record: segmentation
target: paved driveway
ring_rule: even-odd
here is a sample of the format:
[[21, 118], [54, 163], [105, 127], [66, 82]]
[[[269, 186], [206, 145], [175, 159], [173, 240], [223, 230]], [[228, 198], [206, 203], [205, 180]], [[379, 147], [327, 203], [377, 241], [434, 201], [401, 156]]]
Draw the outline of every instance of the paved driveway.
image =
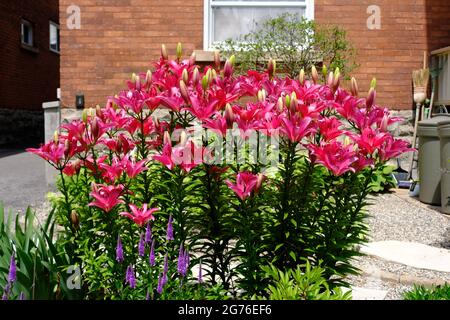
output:
[[14, 211], [24, 212], [29, 205], [35, 208], [41, 207], [45, 200], [46, 193], [53, 188], [47, 185], [45, 172], [46, 162], [35, 155], [28, 153], [23, 150], [0, 149], [0, 199], [4, 204], [6, 208], [10, 208]]

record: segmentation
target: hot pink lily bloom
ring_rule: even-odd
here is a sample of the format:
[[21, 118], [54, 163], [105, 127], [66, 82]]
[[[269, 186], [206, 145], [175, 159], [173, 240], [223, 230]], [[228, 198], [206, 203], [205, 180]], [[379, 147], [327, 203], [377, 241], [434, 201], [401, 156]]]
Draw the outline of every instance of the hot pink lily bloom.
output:
[[227, 123], [225, 118], [219, 115], [214, 119], [204, 119], [203, 122], [203, 127], [213, 130], [213, 131], [222, 136], [226, 136], [227, 127]]
[[304, 118], [301, 118], [296, 115], [292, 115], [290, 120], [287, 116], [281, 117], [282, 126], [281, 124], [280, 130], [290, 141], [295, 142], [300, 142], [302, 139], [313, 131], [313, 128], [311, 128], [310, 123], [312, 122], [312, 118], [308, 117]]
[[382, 161], [386, 161], [390, 159], [394, 158], [402, 154], [403, 153], [411, 151], [415, 151], [415, 149], [409, 147], [409, 142], [405, 141], [406, 140], [396, 139], [394, 138], [390, 135], [388, 135], [386, 139], [384, 144], [379, 148], [379, 153], [378, 153], [381, 160]]
[[122, 160], [122, 164], [125, 171], [130, 178], [134, 178], [140, 173], [147, 170], [149, 169], [145, 166], [147, 159], [144, 159], [137, 162], [134, 161], [129, 159], [129, 156], [125, 156]]
[[260, 188], [262, 183], [263, 177], [249, 172], [239, 172], [236, 177], [236, 182], [235, 184], [228, 180], [225, 181], [229, 188], [233, 190], [239, 198], [243, 201], [250, 196], [253, 191], [256, 191], [256, 188]]
[[56, 143], [53, 140], [43, 145], [39, 148], [29, 148], [25, 150], [28, 152], [33, 153], [39, 156], [45, 160], [51, 163], [57, 167], [61, 165], [61, 161], [65, 158], [64, 157], [65, 144], [60, 142]]
[[100, 208], [106, 212], [110, 212], [113, 208], [119, 204], [124, 203], [124, 201], [119, 199], [124, 189], [125, 188], [121, 185], [116, 186], [112, 185], [108, 186], [104, 185], [99, 185], [93, 184], [91, 196], [96, 200], [88, 204], [88, 206], [94, 206]]
[[323, 137], [325, 141], [329, 141], [334, 139], [338, 137], [344, 133], [343, 131], [339, 129], [342, 125], [342, 123], [337, 119], [333, 117], [334, 118], [327, 118], [321, 119], [318, 123], [320, 133]]
[[334, 175], [339, 176], [349, 171], [355, 172], [355, 168], [351, 166], [358, 158], [353, 150], [353, 145], [344, 146], [341, 142], [333, 141], [329, 143], [322, 143], [319, 147], [318, 145], [310, 144], [307, 146], [312, 153], [316, 158], [316, 162], [321, 164], [330, 170]]
[[154, 212], [161, 210], [158, 208], [153, 208], [147, 209], [147, 204], [143, 204], [143, 205], [142, 209], [138, 209], [136, 205], [130, 204], [130, 208], [132, 212], [133, 213], [125, 212], [121, 212], [120, 215], [127, 217], [132, 220], [140, 227], [141, 227], [146, 224], [149, 220], [153, 220], [156, 218], [153, 216]]
[[160, 155], [154, 155], [153, 158], [154, 160], [158, 161], [164, 165], [170, 170], [172, 170], [175, 164], [174, 163], [172, 159], [172, 148], [171, 144], [167, 143], [163, 146], [162, 154]]
[[349, 136], [358, 144], [361, 151], [368, 154], [371, 154], [381, 146], [387, 138], [388, 134], [386, 133], [382, 133], [378, 132], [371, 127], [367, 127], [362, 131], [361, 135], [357, 135], [353, 134]]

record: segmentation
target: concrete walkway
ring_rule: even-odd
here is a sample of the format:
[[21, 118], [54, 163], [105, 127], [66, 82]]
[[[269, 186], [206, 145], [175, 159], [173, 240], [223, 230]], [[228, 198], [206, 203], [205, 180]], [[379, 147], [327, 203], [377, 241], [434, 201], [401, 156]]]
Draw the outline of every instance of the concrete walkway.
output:
[[46, 181], [45, 169], [46, 165], [45, 161], [38, 157], [23, 150], [6, 150], [0, 150], [0, 200], [4, 205], [6, 210], [10, 209], [14, 212], [24, 212], [28, 206], [35, 208], [42, 206], [46, 199], [46, 193], [51, 190]]

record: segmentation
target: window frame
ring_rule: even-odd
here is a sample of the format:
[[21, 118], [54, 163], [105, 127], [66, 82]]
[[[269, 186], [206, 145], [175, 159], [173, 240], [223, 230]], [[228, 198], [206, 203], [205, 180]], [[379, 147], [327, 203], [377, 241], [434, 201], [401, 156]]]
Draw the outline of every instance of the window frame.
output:
[[[60, 36], [58, 34], [58, 29], [60, 32], [60, 26], [59, 24], [55, 22], [50, 20], [49, 23], [49, 49], [50, 51], [55, 53], [60, 54]], [[56, 50], [52, 48], [51, 39], [51, 30], [52, 26], [55, 26], [57, 31], [57, 47], [59, 50], [57, 49]]]
[[[35, 28], [33, 23], [29, 20], [23, 18], [22, 17], [20, 26], [21, 30], [21, 44], [26, 47], [31, 48], [35, 48]], [[31, 44], [24, 41], [24, 26], [28, 26], [28, 27], [31, 32]]]
[[203, 38], [203, 50], [207, 51], [212, 50], [212, 35], [214, 34], [213, 27], [213, 16], [212, 11], [214, 7], [285, 7], [298, 7], [305, 8], [305, 18], [309, 20], [314, 20], [314, 0], [285, 1], [238, 1], [234, 0], [224, 1], [208, 0], [204, 0], [204, 15]]

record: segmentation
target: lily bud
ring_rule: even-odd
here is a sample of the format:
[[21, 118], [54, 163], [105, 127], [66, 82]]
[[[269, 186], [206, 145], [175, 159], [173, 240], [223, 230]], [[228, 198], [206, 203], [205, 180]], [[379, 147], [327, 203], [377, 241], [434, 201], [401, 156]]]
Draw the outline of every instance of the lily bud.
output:
[[224, 76], [225, 78], [229, 78], [232, 74], [233, 73], [233, 69], [231, 61], [228, 59], [227, 59], [224, 66]]
[[358, 85], [356, 80], [353, 76], [351, 79], [351, 92], [353, 96], [357, 97], [358, 95]]
[[91, 131], [94, 138], [98, 138], [99, 133], [99, 129], [98, 122], [96, 118], [95, 117], [91, 123]]
[[303, 68], [300, 71], [298, 78], [301, 85], [303, 85], [305, 80], [305, 72]]
[[66, 139], [64, 145], [64, 155], [65, 159], [68, 159], [70, 150], [70, 143], [68, 139]]
[[332, 70], [328, 75], [327, 81], [327, 85], [331, 88], [333, 87], [334, 79], [334, 74]]
[[136, 90], [140, 91], [141, 89], [141, 80], [139, 75], [135, 75], [134, 73], [135, 79], [135, 86]]
[[82, 112], [82, 121], [85, 123], [87, 123], [87, 119], [88, 115], [87, 112], [89, 111], [86, 109], [85, 108]]
[[260, 189], [264, 180], [266, 179], [265, 175], [261, 174], [263, 173], [258, 173], [257, 176], [257, 181], [255, 187], [255, 192], [258, 192]]
[[76, 231], [79, 227], [79, 219], [78, 214], [74, 211], [72, 211], [70, 215], [70, 220], [73, 226]]
[[258, 101], [262, 102], [266, 100], [266, 93], [264, 89], [260, 89], [262, 90], [259, 90], [257, 95], [258, 99]]
[[230, 61], [232, 67], [236, 66], [235, 65], [235, 55], [231, 55], [229, 58], [229, 62]]
[[165, 131], [163, 137], [163, 141], [164, 145], [168, 144], [171, 145], [171, 139], [168, 131]]
[[291, 112], [295, 113], [296, 111], [297, 113], [298, 101], [295, 91], [291, 93], [290, 104], [290, 108]]
[[323, 64], [322, 69], [322, 74], [324, 78], [325, 79], [326, 79], [328, 74], [328, 70], [325, 64], [324, 66]]
[[206, 91], [208, 87], [209, 81], [207, 74], [205, 75], [204, 75], [201, 82], [203, 90]]
[[219, 70], [221, 65], [220, 56], [220, 52], [217, 50], [215, 50], [214, 53], [214, 61], [216, 69], [218, 69]]
[[228, 103], [227, 102], [225, 109], [225, 116], [224, 116], [226, 121], [227, 127], [228, 129], [232, 128], [234, 120], [234, 114], [231, 105]]
[[208, 80], [208, 84], [209, 86], [212, 82], [213, 78], [212, 72], [212, 69], [208, 69], [206, 73], [206, 75]]
[[217, 79], [217, 73], [215, 69], [211, 69], [211, 83], [212, 81]]
[[277, 102], [277, 106], [278, 110], [280, 113], [282, 112], [284, 108], [283, 101], [282, 97], [279, 97]]
[[368, 95], [366, 101], [366, 107], [367, 109], [371, 109], [375, 101], [376, 94], [376, 90], [375, 89], [371, 87], [368, 93]]
[[387, 132], [389, 119], [389, 114], [387, 113], [385, 113], [381, 121], [380, 127], [380, 131], [383, 132]]
[[161, 47], [161, 56], [163, 60], [168, 60], [168, 55], [167, 50], [165, 44], [162, 44]]
[[182, 56], [182, 45], [179, 41], [176, 48], [176, 55], [178, 60], [181, 60]]
[[291, 101], [291, 97], [288, 95], [286, 95], [285, 98], [285, 103], [286, 107], [290, 109]]
[[152, 80], [152, 72], [149, 70], [147, 70], [146, 76], [145, 80], [146, 84], [150, 84]]
[[183, 69], [182, 75], [182, 79], [186, 85], [189, 81], [189, 75], [187, 69]]
[[200, 79], [199, 71], [197, 67], [195, 68], [194, 69], [192, 77], [192, 80], [195, 86], [196, 85], [199, 83]]
[[183, 130], [180, 135], [180, 145], [183, 146], [186, 144], [187, 140], [187, 136], [186, 131]]
[[376, 89], [377, 83], [376, 77], [375, 79], [374, 77], [371, 81], [371, 83], [370, 87], [374, 89]]
[[340, 82], [340, 78], [341, 74], [340, 73], [340, 69], [338, 68], [337, 67], [334, 73], [333, 90], [337, 90], [338, 86], [339, 88]]
[[195, 52], [192, 52], [192, 53], [189, 59], [189, 65], [192, 66], [196, 63], [196, 56]]
[[311, 69], [311, 76], [314, 84], [317, 84], [319, 77], [316, 67], [313, 65]]
[[180, 88], [180, 92], [182, 97], [185, 101], [185, 102], [189, 102], [190, 101], [189, 96], [188, 90], [186, 85], [184, 81], [182, 80], [180, 80], [179, 84]]
[[54, 141], [55, 142], [53, 143], [58, 144], [59, 138], [58, 132], [56, 129], [54, 132], [54, 137], [53, 135]]
[[268, 74], [270, 78], [274, 78], [273, 77], [276, 71], [276, 63], [274, 59], [270, 58], [268, 64]]

